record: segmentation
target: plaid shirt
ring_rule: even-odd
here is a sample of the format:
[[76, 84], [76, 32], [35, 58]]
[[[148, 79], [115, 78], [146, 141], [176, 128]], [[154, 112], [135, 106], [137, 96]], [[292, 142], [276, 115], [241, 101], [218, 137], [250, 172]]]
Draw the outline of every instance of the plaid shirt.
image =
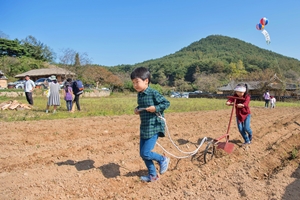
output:
[[[147, 112], [146, 110], [140, 112], [140, 118], [141, 122], [140, 127], [140, 135], [141, 139], [147, 139], [152, 137], [159, 132], [159, 136], [164, 137], [165, 127], [164, 121], [157, 117], [156, 113]], [[170, 104], [170, 102], [166, 99], [157, 91], [149, 87], [144, 91], [138, 93], [138, 100], [137, 98], [138, 107], [136, 108], [146, 108], [150, 106], [155, 106], [156, 111], [158, 114], [158, 112], [163, 116], [164, 116], [163, 111], [168, 108]]]

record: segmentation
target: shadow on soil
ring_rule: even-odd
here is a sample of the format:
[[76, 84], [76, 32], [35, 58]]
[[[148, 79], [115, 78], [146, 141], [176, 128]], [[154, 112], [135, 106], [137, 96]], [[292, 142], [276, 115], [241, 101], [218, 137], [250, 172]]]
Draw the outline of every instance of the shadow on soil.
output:
[[[59, 166], [65, 165], [74, 166], [78, 171], [87, 170], [95, 168], [94, 163], [96, 163], [92, 160], [86, 160], [75, 162], [77, 161], [71, 160], [67, 160], [63, 162], [54, 163], [57, 164]], [[115, 178], [121, 175], [120, 172], [120, 167], [125, 168], [115, 163], [109, 163], [99, 167], [98, 169], [100, 169], [104, 177], [109, 179], [110, 178]], [[129, 177], [146, 175], [149, 172], [146, 170], [141, 170], [133, 172], [128, 172], [125, 176]], [[129, 169], [124, 168], [127, 170]]]
[[120, 165], [113, 163], [108, 163], [110, 164], [106, 164], [99, 167], [99, 169], [100, 169], [102, 173], [105, 178], [114, 178], [118, 176], [120, 176]]
[[286, 190], [284, 194], [282, 199], [285, 200], [299, 200], [300, 196], [300, 163], [299, 165], [295, 172], [292, 173], [291, 177], [296, 178], [296, 180], [292, 183], [286, 187]]
[[76, 161], [71, 160], [67, 160], [67, 161], [55, 163], [59, 166], [66, 165], [70, 165], [75, 166], [75, 167], [78, 171], [87, 170], [94, 168], [95, 168], [94, 163], [94, 161], [92, 160], [85, 160], [76, 162]]
[[146, 170], [141, 170], [133, 172], [129, 172], [126, 174], [124, 175], [128, 177], [139, 176], [137, 177], [142, 176], [144, 175], [144, 176], [148, 174], [148, 171]]

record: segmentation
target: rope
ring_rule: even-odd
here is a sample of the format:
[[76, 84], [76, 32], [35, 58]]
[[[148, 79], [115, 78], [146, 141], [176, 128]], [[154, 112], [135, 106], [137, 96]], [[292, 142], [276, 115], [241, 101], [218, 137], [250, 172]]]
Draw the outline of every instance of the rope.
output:
[[207, 137], [204, 137], [201, 141], [198, 147], [194, 151], [188, 152], [183, 151], [175, 144], [170, 135], [169, 130], [167, 125], [166, 120], [160, 113], [156, 113], [156, 114], [160, 119], [164, 121], [165, 125], [165, 129], [171, 142], [176, 148], [178, 151], [184, 154], [189, 154], [185, 156], [177, 156], [169, 152], [164, 148], [157, 142], [156, 143], [163, 151], [172, 156], [178, 159], [187, 158], [192, 156], [196, 154], [199, 150], [203, 144], [204, 142], [208, 140]]

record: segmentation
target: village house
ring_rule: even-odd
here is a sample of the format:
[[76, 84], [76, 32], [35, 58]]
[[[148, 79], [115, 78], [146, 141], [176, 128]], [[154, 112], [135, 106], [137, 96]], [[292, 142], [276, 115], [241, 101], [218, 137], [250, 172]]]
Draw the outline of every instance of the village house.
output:
[[291, 97], [296, 96], [299, 92], [299, 85], [295, 84], [287, 83], [278, 78], [276, 74], [268, 81], [234, 81], [234, 80], [230, 82], [226, 85], [219, 88], [218, 89], [218, 94], [231, 95], [233, 94], [233, 91], [236, 85], [240, 83], [247, 84], [249, 93], [251, 95], [251, 99], [254, 99], [261, 100], [264, 92], [269, 89], [270, 96], [275, 96], [278, 100], [282, 97]]
[[72, 72], [62, 68], [60, 68], [52, 65], [48, 67], [50, 68], [36, 69], [25, 72], [21, 74], [16, 75], [15, 78], [17, 78], [24, 79], [26, 75], [29, 75], [31, 79], [31, 80], [35, 81], [39, 79], [40, 78], [47, 78], [51, 76], [51, 75], [55, 75], [58, 81], [59, 82], [63, 82], [65, 79], [69, 78], [73, 78], [76, 74]]

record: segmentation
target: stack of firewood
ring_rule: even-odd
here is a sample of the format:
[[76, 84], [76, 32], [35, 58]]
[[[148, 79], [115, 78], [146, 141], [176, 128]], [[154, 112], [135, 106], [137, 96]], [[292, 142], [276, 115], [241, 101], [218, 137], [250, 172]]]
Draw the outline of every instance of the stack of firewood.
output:
[[31, 109], [31, 106], [27, 104], [20, 103], [16, 100], [11, 100], [7, 102], [4, 102], [0, 103], [0, 110], [7, 110], [5, 109], [14, 110], [18, 110]]

